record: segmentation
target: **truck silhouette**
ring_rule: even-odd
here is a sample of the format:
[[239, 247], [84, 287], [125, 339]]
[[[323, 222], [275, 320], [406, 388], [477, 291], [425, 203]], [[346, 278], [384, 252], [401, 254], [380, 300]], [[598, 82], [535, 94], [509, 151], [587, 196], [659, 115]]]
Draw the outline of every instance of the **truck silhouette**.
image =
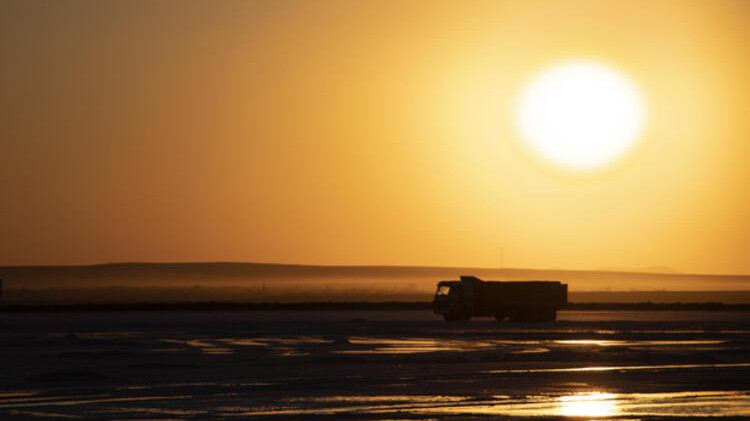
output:
[[499, 322], [507, 317], [514, 322], [538, 322], [555, 321], [557, 311], [567, 304], [567, 285], [556, 281], [485, 281], [473, 276], [461, 276], [459, 281], [442, 281], [438, 283], [433, 305], [434, 314], [442, 315], [446, 321], [466, 321], [474, 317], [495, 317]]

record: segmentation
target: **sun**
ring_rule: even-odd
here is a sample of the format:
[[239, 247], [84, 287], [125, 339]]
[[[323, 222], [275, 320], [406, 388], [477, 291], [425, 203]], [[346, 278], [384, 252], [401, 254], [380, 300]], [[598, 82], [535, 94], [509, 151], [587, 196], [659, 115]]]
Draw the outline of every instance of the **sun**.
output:
[[531, 81], [522, 91], [517, 103], [517, 124], [523, 140], [535, 151], [547, 160], [570, 169], [587, 170], [601, 168], [623, 156], [635, 143], [643, 129], [646, 117], [646, 108], [643, 96], [634, 83], [624, 75], [604, 65], [586, 61], [572, 61], [559, 64], [543, 72]]

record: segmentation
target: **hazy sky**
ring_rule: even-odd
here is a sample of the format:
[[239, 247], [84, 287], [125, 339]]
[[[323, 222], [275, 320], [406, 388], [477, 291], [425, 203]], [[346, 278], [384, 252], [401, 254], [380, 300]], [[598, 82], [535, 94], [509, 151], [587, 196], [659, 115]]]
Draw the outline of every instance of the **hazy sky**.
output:
[[[686, 272], [749, 273], [750, 263], [750, 1], [439, 2], [431, 1], [57, 1], [3, 0], [0, 9], [0, 264], [73, 264], [124, 261], [240, 260], [331, 264], [409, 264], [576, 268], [668, 266]], [[624, 73], [640, 87], [648, 106], [648, 123], [637, 147], [614, 167], [579, 175], [544, 163], [521, 144], [514, 122], [515, 101], [524, 85], [539, 71], [569, 59], [594, 60]]]

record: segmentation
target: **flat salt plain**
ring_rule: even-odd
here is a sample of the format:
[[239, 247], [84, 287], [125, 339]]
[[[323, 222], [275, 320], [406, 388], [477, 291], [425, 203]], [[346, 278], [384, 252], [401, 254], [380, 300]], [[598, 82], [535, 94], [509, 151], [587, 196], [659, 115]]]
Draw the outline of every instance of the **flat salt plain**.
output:
[[177, 420], [201, 419], [250, 420], [504, 420], [529, 419], [624, 420], [750, 419], [750, 312], [706, 311], [562, 311], [558, 322], [530, 324], [478, 319], [465, 323], [448, 323], [426, 311], [240, 311], [232, 312], [143, 312], [7, 313], [0, 315], [0, 420], [26, 419]]

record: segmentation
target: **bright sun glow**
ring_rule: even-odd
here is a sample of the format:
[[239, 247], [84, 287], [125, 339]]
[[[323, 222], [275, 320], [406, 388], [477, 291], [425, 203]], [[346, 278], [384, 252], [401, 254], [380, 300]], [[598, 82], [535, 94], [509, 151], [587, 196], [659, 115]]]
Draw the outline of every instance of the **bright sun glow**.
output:
[[548, 160], [569, 168], [580, 169], [591, 169], [604, 166], [624, 154], [635, 142], [644, 125], [645, 107], [642, 96], [634, 84], [623, 75], [605, 66], [590, 62], [568, 62], [549, 69], [534, 79], [522, 92], [518, 106], [518, 124], [524, 140], [536, 151]]

